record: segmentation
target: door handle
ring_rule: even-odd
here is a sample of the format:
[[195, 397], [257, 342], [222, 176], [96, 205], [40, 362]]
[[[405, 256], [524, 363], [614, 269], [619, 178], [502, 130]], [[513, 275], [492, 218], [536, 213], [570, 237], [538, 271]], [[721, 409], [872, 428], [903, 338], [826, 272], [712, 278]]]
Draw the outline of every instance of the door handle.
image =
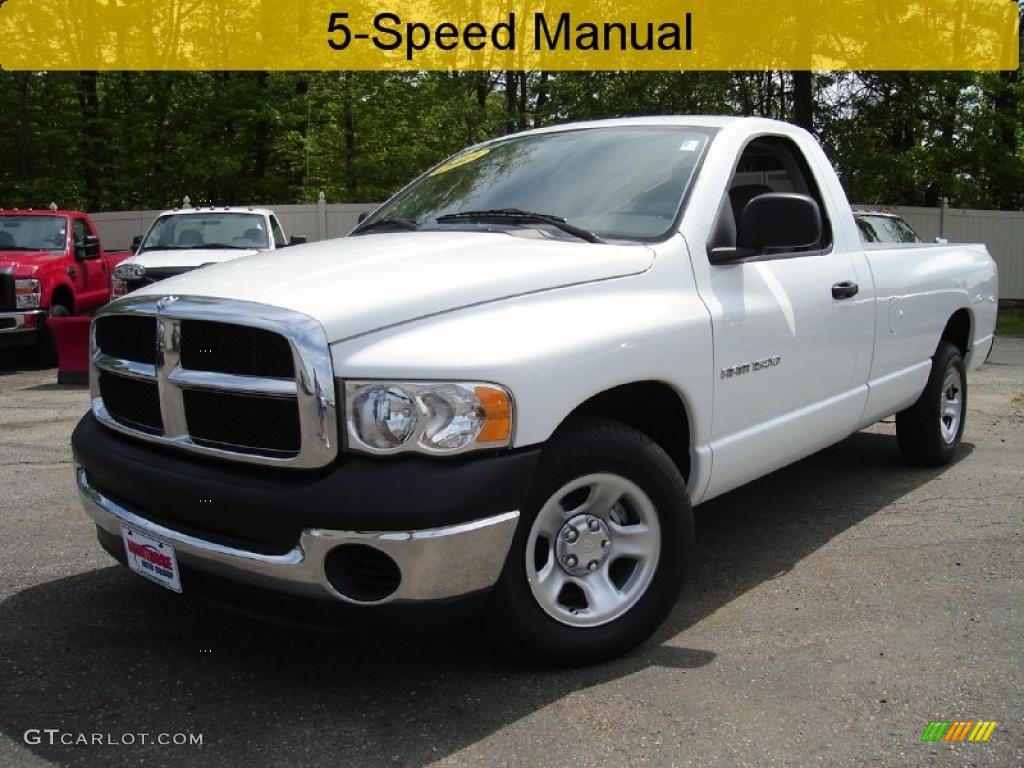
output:
[[859, 292], [859, 288], [858, 284], [852, 281], [844, 281], [833, 284], [831, 289], [833, 298], [837, 300], [845, 299], [853, 297]]

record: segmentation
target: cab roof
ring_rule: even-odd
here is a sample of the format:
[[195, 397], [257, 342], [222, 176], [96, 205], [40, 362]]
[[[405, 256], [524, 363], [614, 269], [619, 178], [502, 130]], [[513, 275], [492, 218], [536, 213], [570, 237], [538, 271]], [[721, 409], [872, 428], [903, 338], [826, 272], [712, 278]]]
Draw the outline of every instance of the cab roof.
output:
[[48, 208], [40, 209], [22, 209], [14, 208], [10, 209], [0, 206], [0, 215], [14, 215], [45, 216], [72, 217], [86, 215], [83, 211], [69, 210], [52, 210]]
[[[752, 131], [774, 130], [782, 134], [791, 134], [800, 133], [804, 130], [789, 122], [759, 117], [712, 115], [653, 115], [643, 116], [582, 121], [546, 126], [512, 134], [517, 136], [596, 128], [605, 128], [639, 126], [672, 126], [714, 129], [741, 129], [746, 128]], [[502, 136], [493, 140], [501, 140], [510, 136]]]
[[177, 208], [165, 210], [158, 215], [162, 216], [171, 214], [180, 215], [208, 215], [211, 213], [248, 213], [269, 216], [275, 213], [270, 209], [266, 208], [243, 206], [193, 206], [186, 208]]

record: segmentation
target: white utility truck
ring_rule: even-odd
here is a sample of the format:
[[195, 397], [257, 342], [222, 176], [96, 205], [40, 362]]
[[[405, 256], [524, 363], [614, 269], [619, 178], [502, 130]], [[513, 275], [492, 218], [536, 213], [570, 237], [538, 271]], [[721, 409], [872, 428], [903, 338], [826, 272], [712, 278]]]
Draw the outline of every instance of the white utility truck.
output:
[[983, 246], [920, 244], [865, 248], [837, 176], [813, 137], [792, 125], [760, 119], [679, 116], [614, 120], [544, 128], [479, 144], [432, 168], [373, 212], [348, 237], [219, 265], [143, 288], [99, 311], [93, 325], [91, 409], [73, 435], [78, 490], [104, 547], [137, 573], [169, 589], [201, 594], [268, 615], [297, 611], [308, 620], [342, 607], [357, 617], [429, 612], [469, 602], [495, 622], [503, 638], [524, 652], [556, 662], [586, 663], [623, 653], [653, 633], [676, 602], [693, 546], [691, 507], [808, 455], [895, 413], [898, 443], [911, 463], [941, 466], [954, 458], [965, 425], [969, 372], [983, 364], [992, 343], [997, 304], [996, 268]]
[[199, 268], [266, 251], [271, 251], [307, 242], [303, 236], [287, 237], [275, 213], [270, 209], [248, 207], [211, 206], [168, 210], [158, 215], [145, 236], [137, 236], [132, 243], [134, 255], [120, 263], [113, 273], [112, 296], [117, 298], [146, 285]]

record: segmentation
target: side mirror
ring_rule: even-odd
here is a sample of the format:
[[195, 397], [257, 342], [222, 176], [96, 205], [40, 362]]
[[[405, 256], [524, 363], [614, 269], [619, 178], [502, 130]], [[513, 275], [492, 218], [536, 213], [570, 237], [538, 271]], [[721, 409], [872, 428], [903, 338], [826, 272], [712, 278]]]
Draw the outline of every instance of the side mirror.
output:
[[736, 247], [716, 247], [709, 251], [709, 261], [713, 264], [723, 264], [738, 261], [759, 255], [770, 249], [777, 252], [810, 247], [820, 243], [823, 230], [822, 216], [818, 203], [808, 196], [791, 193], [765, 193], [751, 199], [742, 210], [738, 227]]
[[936, 237], [934, 241], [936, 244], [945, 245], [949, 243], [948, 239], [940, 236]]
[[290, 237], [289, 244], [290, 246], [299, 245], [307, 243], [307, 237], [299, 235], [294, 235]]
[[823, 228], [822, 216], [818, 203], [809, 196], [791, 193], [767, 193], [758, 196], [749, 201], [742, 211], [738, 229], [738, 248], [762, 252], [768, 249], [783, 251], [811, 247], [821, 242]]
[[142, 235], [137, 235], [133, 237], [131, 245], [131, 250], [136, 253], [141, 248], [142, 242]]
[[82, 244], [75, 246], [75, 256], [77, 260], [85, 260], [98, 258], [100, 254], [100, 239], [97, 235], [91, 234], [86, 234]]

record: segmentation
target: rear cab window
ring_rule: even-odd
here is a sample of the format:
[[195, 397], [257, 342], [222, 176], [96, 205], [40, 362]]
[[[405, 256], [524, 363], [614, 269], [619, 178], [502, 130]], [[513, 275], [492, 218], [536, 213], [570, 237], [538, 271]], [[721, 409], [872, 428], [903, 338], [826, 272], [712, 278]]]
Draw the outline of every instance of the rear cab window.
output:
[[923, 242], [915, 230], [901, 217], [889, 214], [857, 213], [855, 215], [856, 222], [863, 241], [869, 243], [919, 243]]

